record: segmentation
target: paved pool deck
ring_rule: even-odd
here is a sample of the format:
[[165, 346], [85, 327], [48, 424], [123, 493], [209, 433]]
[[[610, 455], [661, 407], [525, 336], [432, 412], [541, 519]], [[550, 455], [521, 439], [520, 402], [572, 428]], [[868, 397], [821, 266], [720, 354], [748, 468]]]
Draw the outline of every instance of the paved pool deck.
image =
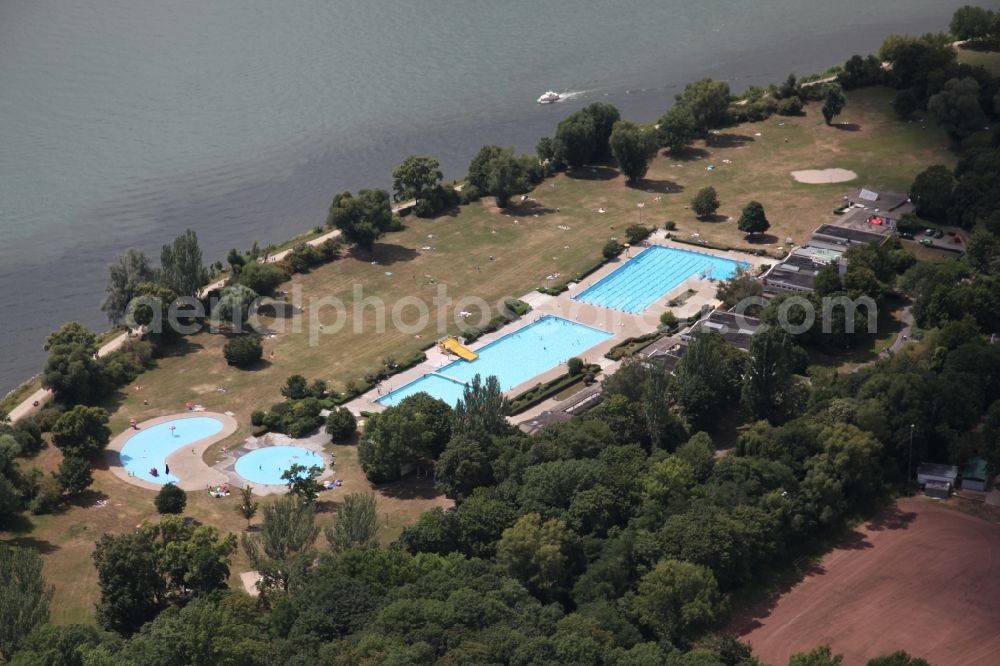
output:
[[[552, 315], [609, 332], [612, 336], [586, 351], [581, 357], [586, 362], [601, 364], [603, 373], [611, 374], [619, 365], [603, 356], [613, 347], [628, 338], [635, 337], [654, 331], [659, 327], [659, 316], [669, 308], [680, 320], [696, 314], [706, 305], [717, 307], [720, 302], [715, 298], [717, 282], [691, 276], [663, 295], [640, 313], [635, 314], [574, 300], [573, 296], [580, 293], [622, 266], [649, 245], [656, 245], [748, 263], [751, 271], [759, 271], [761, 265], [775, 261], [769, 257], [760, 257], [739, 252], [696, 247], [668, 239], [664, 231], [655, 233], [642, 247], [634, 247], [578, 283], [571, 283], [568, 290], [556, 296], [552, 296], [533, 291], [520, 298], [533, 308], [529, 313], [512, 323], [482, 337], [467, 347], [475, 351], [543, 317]], [[427, 359], [423, 363], [391, 377], [346, 405], [356, 416], [364, 412], [382, 412], [386, 407], [376, 402], [380, 397], [454, 361], [456, 357], [444, 353], [435, 346], [426, 351]], [[506, 395], [512, 397], [565, 373], [565, 362], [512, 388]], [[679, 305], [672, 307], [668, 305], [671, 300], [685, 294], [689, 290], [694, 291]]]
[[166, 463], [171, 467], [171, 474], [179, 479], [177, 486], [185, 490], [194, 490], [211, 485], [216, 486], [226, 482], [227, 478], [204, 462], [203, 455], [209, 446], [235, 433], [238, 427], [238, 423], [235, 418], [222, 413], [203, 411], [189, 411], [180, 413], [158, 417], [137, 424], [138, 429], [129, 428], [112, 439], [104, 454], [110, 471], [117, 477], [130, 484], [158, 492], [164, 484], [155, 484], [130, 475], [127, 469], [122, 466], [119, 454], [126, 443], [134, 436], [146, 429], [167, 422], [190, 418], [207, 417], [215, 418], [223, 423], [222, 430], [210, 436], [183, 446], [167, 456]]

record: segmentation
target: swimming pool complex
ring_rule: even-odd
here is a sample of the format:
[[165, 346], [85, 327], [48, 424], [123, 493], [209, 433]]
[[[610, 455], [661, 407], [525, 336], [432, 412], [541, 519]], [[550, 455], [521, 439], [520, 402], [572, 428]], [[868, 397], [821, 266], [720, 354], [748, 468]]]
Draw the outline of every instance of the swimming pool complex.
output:
[[654, 244], [572, 299], [637, 315], [690, 277], [700, 275], [713, 280], [724, 280], [733, 276], [738, 268], [748, 268], [749, 264], [702, 253], [661, 246]]
[[[176, 483], [180, 479], [165, 472], [166, 458], [175, 451], [180, 448], [218, 433], [224, 426], [223, 422], [213, 417], [203, 416], [170, 420], [141, 430], [127, 440], [119, 454], [121, 465], [138, 478], [156, 484]], [[152, 468], [157, 470], [157, 477], [151, 474]]]
[[454, 406], [462, 396], [466, 383], [479, 373], [483, 379], [492, 375], [497, 377], [503, 391], [507, 391], [575, 356], [580, 356], [599, 343], [611, 337], [611, 333], [551, 315], [546, 315], [533, 323], [506, 335], [476, 351], [479, 356], [473, 361], [457, 360], [402, 387], [378, 399], [379, 404], [392, 406], [409, 396], [419, 392], [425, 392]]
[[325, 463], [320, 455], [310, 450], [301, 447], [289, 446], [271, 446], [250, 451], [238, 458], [235, 464], [235, 471], [244, 478], [252, 482], [264, 484], [283, 484], [286, 482], [280, 477], [295, 463], [306, 467], [317, 466], [325, 469]]

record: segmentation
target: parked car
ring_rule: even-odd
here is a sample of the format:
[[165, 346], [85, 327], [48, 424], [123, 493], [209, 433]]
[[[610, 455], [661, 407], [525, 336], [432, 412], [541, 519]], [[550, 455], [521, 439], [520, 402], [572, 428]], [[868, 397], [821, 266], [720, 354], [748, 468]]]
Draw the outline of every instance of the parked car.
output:
[[934, 235], [934, 230], [930, 228], [929, 228], [925, 230], [924, 235], [928, 237], [930, 237]]
[[921, 245], [929, 246], [933, 245], [933, 240], [929, 238], [924, 238], [919, 241]]
[[938, 229], [934, 234], [934, 238], [939, 239], [943, 238], [944, 234], [943, 230]]
[[908, 232], [901, 232], [898, 234], [901, 239], [911, 240], [915, 239], [912, 233]]

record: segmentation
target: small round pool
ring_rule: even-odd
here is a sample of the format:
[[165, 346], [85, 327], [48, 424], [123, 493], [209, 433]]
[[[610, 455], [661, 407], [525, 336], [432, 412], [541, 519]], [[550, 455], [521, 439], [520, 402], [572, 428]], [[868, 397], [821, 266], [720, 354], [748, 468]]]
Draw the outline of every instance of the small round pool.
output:
[[313, 451], [300, 447], [292, 446], [271, 446], [248, 452], [236, 460], [235, 471], [244, 478], [254, 483], [269, 484], [283, 484], [286, 482], [280, 477], [295, 463], [306, 467], [317, 466], [325, 469], [325, 464], [322, 457]]
[[[222, 430], [224, 426], [223, 422], [213, 417], [203, 416], [197, 417], [175, 419], [142, 429], [128, 439], [119, 453], [121, 463], [133, 476], [155, 484], [177, 483], [179, 479], [166, 471], [166, 458], [177, 450], [187, 445], [214, 435]], [[151, 473], [155, 468], [156, 476]]]

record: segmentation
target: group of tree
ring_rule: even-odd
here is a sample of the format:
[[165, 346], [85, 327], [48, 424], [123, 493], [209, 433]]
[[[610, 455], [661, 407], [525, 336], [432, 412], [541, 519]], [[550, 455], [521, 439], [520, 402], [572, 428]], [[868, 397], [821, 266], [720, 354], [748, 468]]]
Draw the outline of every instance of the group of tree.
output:
[[976, 7], [966, 6], [955, 11], [951, 27], [952, 36], [942, 33], [929, 33], [919, 36], [892, 35], [884, 41], [878, 54], [866, 58], [856, 55], [847, 61], [838, 75], [838, 82], [846, 89], [879, 84], [889, 85], [897, 90], [893, 100], [893, 107], [899, 116], [905, 119], [922, 109], [958, 144], [1000, 116], [1000, 80], [984, 67], [957, 62], [956, 49], [951, 45], [954, 39], [985, 43], [995, 41], [998, 28], [995, 12]]
[[657, 122], [660, 146], [672, 151], [679, 151], [690, 146], [693, 141], [698, 138], [710, 139], [710, 131], [729, 124], [732, 120], [730, 109], [732, 97], [728, 83], [706, 78], [700, 81], [688, 84], [682, 93], [677, 95], [674, 104]]
[[370, 254], [374, 250], [374, 245], [393, 225], [393, 214], [388, 192], [380, 189], [361, 189], [356, 196], [348, 192], [343, 192], [335, 196], [329, 208], [326, 225], [330, 228], [338, 229], [346, 241], [355, 245]]
[[546, 172], [539, 160], [544, 159], [540, 149], [538, 156], [526, 155], [515, 156], [513, 148], [505, 148], [494, 145], [488, 145], [481, 148], [470, 164], [463, 194], [467, 199], [482, 196], [494, 196], [498, 208], [506, 208], [514, 195], [526, 193], [535, 185], [542, 181]]
[[909, 191], [910, 198], [916, 207], [916, 212], [921, 218], [942, 224], [949, 224], [968, 229], [983, 229], [996, 233], [1000, 228], [1000, 162], [1000, 145], [993, 147], [983, 147], [966, 151], [959, 160], [954, 170], [942, 165], [932, 165], [917, 175]]
[[419, 217], [432, 217], [453, 206], [459, 201], [453, 188], [442, 185], [443, 176], [438, 162], [432, 158], [424, 156], [410, 155], [393, 172], [393, 200], [398, 203], [414, 201], [414, 212]]

